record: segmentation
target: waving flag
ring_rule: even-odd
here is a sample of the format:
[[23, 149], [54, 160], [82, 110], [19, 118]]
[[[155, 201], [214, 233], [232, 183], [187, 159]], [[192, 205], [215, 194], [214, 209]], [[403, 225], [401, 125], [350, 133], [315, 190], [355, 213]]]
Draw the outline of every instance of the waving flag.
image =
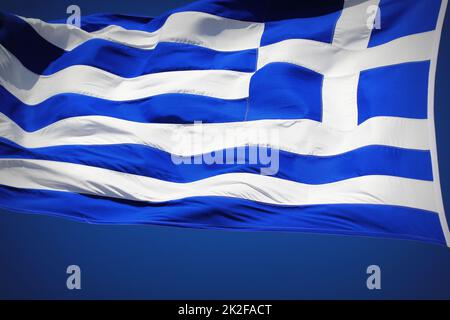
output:
[[208, 0], [196, 2], [155, 18], [108, 15], [82, 16], [80, 26], [3, 14], [0, 24], [0, 208], [10, 211], [63, 216], [94, 223], [135, 223], [204, 228], [229, 228], [251, 230], [282, 230], [401, 238], [450, 244], [450, 237], [441, 197], [433, 115], [434, 83], [439, 43], [447, 0], [341, 0], [313, 1]]

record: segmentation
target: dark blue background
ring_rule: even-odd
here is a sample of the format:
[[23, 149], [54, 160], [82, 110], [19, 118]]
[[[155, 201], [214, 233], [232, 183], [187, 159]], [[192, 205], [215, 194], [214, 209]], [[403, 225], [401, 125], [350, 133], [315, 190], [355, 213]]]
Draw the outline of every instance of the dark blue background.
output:
[[[233, 299], [374, 298], [450, 298], [450, 250], [443, 247], [409, 241], [271, 232], [242, 232], [195, 230], [164, 227], [138, 226], [104, 226], [84, 224], [51, 217], [15, 214], [2, 212], [0, 216], [0, 298], [148, 298], [171, 299]], [[445, 205], [450, 213], [450, 110], [449, 106], [450, 84], [450, 23], [447, 19], [442, 37], [436, 88], [436, 112], [440, 169]], [[76, 0], [83, 14], [102, 12], [126, 13], [153, 16], [190, 1], [175, 0], [165, 1], [158, 0], [138, 1], [110, 0], [106, 1]], [[47, 19], [65, 18], [65, 8], [73, 2], [64, 0], [45, 1], [1, 0], [0, 10], [26, 16]], [[369, 291], [366, 287], [366, 267], [372, 264], [380, 265], [382, 270], [382, 291]], [[82, 268], [82, 290], [66, 290], [66, 266], [76, 264]]]

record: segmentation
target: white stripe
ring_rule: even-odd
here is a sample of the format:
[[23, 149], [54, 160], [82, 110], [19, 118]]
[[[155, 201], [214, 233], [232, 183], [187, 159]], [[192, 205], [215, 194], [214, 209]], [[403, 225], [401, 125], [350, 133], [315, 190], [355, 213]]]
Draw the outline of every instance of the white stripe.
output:
[[322, 185], [309, 185], [256, 174], [238, 173], [226, 174], [188, 183], [177, 183], [99, 168], [75, 164], [42, 160], [2, 159], [0, 165], [1, 184], [17, 188], [43, 189], [91, 194], [132, 200], [158, 202], [200, 196], [220, 196], [237, 198], [273, 204], [290, 205], [335, 204], [341, 203], [350, 204], [372, 204], [395, 205], [434, 211], [433, 182], [386, 176], [365, 176]]
[[409, 62], [413, 62], [430, 60], [433, 55], [433, 46], [436, 36], [434, 31], [433, 31], [402, 37], [382, 45], [361, 50], [349, 50], [342, 48], [336, 47], [330, 44], [302, 39], [291, 39], [266, 46], [260, 48], [258, 58], [258, 70], [270, 63], [279, 62], [290, 63], [304, 67], [319, 73], [328, 77], [343, 77], [356, 74], [363, 70]]
[[[267, 120], [196, 125], [170, 124], [152, 124], [133, 122], [110, 117], [94, 116], [73, 117], [61, 120], [34, 132], [26, 132], [0, 112], [0, 136], [1, 136], [27, 148], [33, 148], [63, 145], [100, 145], [129, 143], [146, 145], [181, 156], [190, 156], [230, 148], [249, 145], [262, 145], [299, 154], [324, 156], [340, 154], [368, 145], [383, 145], [411, 149], [428, 150], [427, 120], [384, 117], [376, 117], [370, 119], [351, 131], [332, 130], [315, 121], [309, 120]], [[186, 146], [187, 142], [193, 147]]]
[[25, 21], [42, 37], [59, 48], [69, 51], [91, 39], [103, 39], [142, 49], [153, 49], [160, 42], [172, 42], [193, 44], [221, 51], [234, 51], [258, 48], [264, 27], [263, 23], [248, 22], [225, 18], [210, 14], [199, 12], [179, 12], [171, 15], [160, 29], [154, 32], [149, 32], [134, 30], [127, 30], [119, 26], [112, 25], [98, 31], [90, 33], [71, 25], [65, 24], [52, 24], [36, 19], [20, 17]]
[[123, 78], [100, 69], [88, 66], [80, 65], [72, 66], [48, 76], [37, 75], [23, 66], [19, 60], [2, 46], [0, 44], [0, 83], [12, 94], [24, 103], [31, 105], [37, 104], [55, 95], [63, 93], [75, 93], [117, 101], [133, 100], [166, 93], [188, 93], [226, 99], [238, 99], [247, 97], [249, 84], [252, 73], [248, 73], [225, 70], [197, 70], [164, 72], [145, 75], [133, 78]]

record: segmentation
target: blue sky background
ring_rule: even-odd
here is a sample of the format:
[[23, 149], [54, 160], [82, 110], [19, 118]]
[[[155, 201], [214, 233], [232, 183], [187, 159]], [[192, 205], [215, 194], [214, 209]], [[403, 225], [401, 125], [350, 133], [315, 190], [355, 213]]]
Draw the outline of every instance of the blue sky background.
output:
[[[105, 226], [85, 224], [51, 217], [15, 214], [0, 211], [0, 298], [114, 298], [199, 299], [311, 299], [362, 298], [374, 299], [387, 298], [450, 298], [450, 250], [439, 246], [409, 241], [295, 233], [263, 232], [216, 231], [146, 226]], [[82, 14], [106, 12], [154, 16], [191, 1], [173, 0], [124, 1], [120, 0], [96, 1], [79, 0], [75, 2], [63, 0], [41, 1], [1, 0], [0, 11], [44, 19], [60, 19], [66, 17], [66, 6], [75, 3], [81, 7]], [[450, 88], [450, 22], [447, 18], [443, 32], [438, 67], [436, 90], [436, 119], [441, 179], [446, 210], [450, 212], [450, 114], [449, 106]], [[70, 291], [66, 289], [66, 267], [71, 264], [80, 265], [82, 272], [82, 291]], [[372, 264], [380, 265], [382, 272], [382, 291], [370, 291], [366, 289], [366, 267]]]

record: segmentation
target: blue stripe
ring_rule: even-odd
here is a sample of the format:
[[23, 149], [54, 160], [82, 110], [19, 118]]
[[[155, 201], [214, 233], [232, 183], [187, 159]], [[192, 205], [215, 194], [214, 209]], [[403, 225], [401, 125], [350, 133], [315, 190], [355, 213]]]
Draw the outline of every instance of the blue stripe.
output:
[[335, 156], [305, 156], [280, 150], [278, 155], [273, 150], [262, 147], [258, 151], [263, 156], [256, 159], [249, 155], [249, 149], [245, 147], [245, 156], [238, 158], [238, 152], [234, 149], [232, 164], [227, 164], [226, 150], [214, 153], [215, 159], [220, 159], [220, 163], [206, 164], [200, 156], [184, 158], [188, 163], [177, 164], [173, 162], [169, 153], [147, 146], [130, 144], [85, 146], [81, 145], [48, 147], [31, 149], [26, 149], [0, 137], [0, 158], [13, 158], [36, 159], [67, 162], [104, 168], [122, 172], [152, 177], [162, 180], [181, 183], [194, 181], [226, 173], [250, 173], [259, 174], [262, 168], [272, 167], [279, 170], [274, 176], [278, 178], [309, 184], [323, 184], [368, 175], [386, 175], [432, 181], [433, 179], [430, 153], [425, 151], [405, 149], [383, 146], [368, 146]]
[[[49, 75], [73, 65], [86, 65], [102, 69], [111, 73], [124, 77], [136, 77], [147, 74], [171, 71], [194, 70], [230, 70], [246, 72], [254, 72], [256, 67], [256, 49], [233, 52], [222, 52], [193, 45], [176, 43], [159, 43], [153, 50], [146, 50], [130, 47], [104, 40], [91, 40], [72, 50], [62, 55], [55, 61], [48, 61], [50, 65], [40, 74]], [[33, 61], [37, 61], [36, 57]]]
[[[9, 15], [0, 15], [0, 24], [5, 24], [0, 33], [0, 43], [19, 59], [23, 65], [36, 74], [49, 75], [74, 65], [85, 65], [95, 67], [123, 77], [136, 77], [146, 74], [169, 71], [186, 70], [232, 70], [246, 72], [254, 72], [256, 65], [256, 49], [233, 52], [221, 52], [193, 45], [176, 43], [159, 43], [153, 50], [147, 50], [129, 47], [124, 45], [101, 39], [96, 39], [88, 41], [68, 52], [58, 48], [40, 37], [29, 24], [19, 18]], [[33, 47], [33, 54], [30, 54], [30, 47]]]
[[305, 39], [318, 41], [327, 43], [331, 43], [333, 39], [334, 31], [336, 25], [341, 13], [340, 11], [335, 11], [321, 16], [317, 16], [284, 20], [279, 21], [267, 22], [265, 23], [264, 32], [261, 41], [261, 46], [272, 44], [281, 41], [289, 39]]
[[370, 118], [378, 116], [387, 116], [420, 119], [427, 119], [428, 93], [428, 85], [430, 61], [424, 62], [415, 62], [389, 66], [372, 69], [361, 72], [358, 88], [358, 123], [360, 124]]
[[[105, 14], [101, 14], [82, 16], [80, 28], [90, 32], [99, 30], [110, 25], [116, 25], [129, 30], [137, 30], [151, 32], [156, 31], [162, 27], [169, 16], [177, 12], [196, 11], [215, 15], [226, 18], [254, 22], [264, 22], [266, 11], [266, 5], [260, 0], [199, 0], [176, 8], [156, 17], [148, 19], [144, 17], [132, 17], [125, 15]], [[51, 21], [55, 23], [66, 23], [65, 19]], [[282, 2], [289, 0], [280, 0]]]
[[[102, 29], [111, 25], [116, 25], [128, 30], [134, 30], [147, 31], [152, 30], [152, 26], [156, 22], [152, 22], [155, 18], [151, 17], [134, 15], [119, 14], [105, 13], [97, 13], [93, 14], [87, 15], [82, 15], [80, 21], [80, 28], [88, 32], [94, 32]], [[60, 19], [58, 20], [49, 21], [52, 23], [66, 23], [66, 19]]]
[[113, 117], [125, 120], [147, 123], [178, 123], [185, 124], [200, 121], [207, 123], [244, 121], [245, 113], [247, 106], [246, 99], [234, 100], [226, 100], [203, 96], [184, 94], [164, 94], [138, 100], [128, 101], [113, 101], [76, 94], [62, 94], [56, 95], [37, 105], [29, 106], [21, 102], [0, 86], [0, 111], [11, 119], [26, 131], [34, 131], [40, 129], [57, 121], [71, 117], [96, 115]]
[[[133, 16], [106, 14], [102, 14], [83, 16], [81, 20], [81, 28], [89, 32], [99, 30], [107, 26], [112, 24], [120, 26], [126, 29], [146, 31], [150, 32], [158, 30], [165, 22], [170, 15], [177, 12], [194, 11], [202, 12], [211, 14], [226, 18], [254, 22], [267, 22], [302, 18], [306, 19], [323, 16], [324, 18], [320, 23], [328, 24], [328, 15], [340, 14], [343, 7], [344, 0], [321, 0], [319, 6], [316, 2], [309, 0], [238, 0], [200, 0], [177, 8], [155, 18], [137, 17]], [[312, 19], [307, 25], [301, 24], [309, 28], [315, 23]], [[60, 23], [65, 23], [65, 19], [53, 22]]]
[[372, 35], [369, 43], [369, 47], [381, 45], [398, 38], [414, 34], [435, 30], [442, 0], [381, 0], [379, 7], [380, 19], [380, 28], [372, 30]]
[[351, 204], [296, 206], [281, 206], [264, 204], [245, 200], [219, 197], [203, 197], [189, 198], [163, 203], [138, 202], [63, 192], [12, 188], [0, 185], [0, 209], [24, 213], [60, 216], [84, 222], [118, 224], [145, 224], [197, 228], [220, 229], [296, 231], [335, 234], [355, 235], [419, 240], [444, 245], [445, 242], [437, 213], [412, 208], [378, 205]]

